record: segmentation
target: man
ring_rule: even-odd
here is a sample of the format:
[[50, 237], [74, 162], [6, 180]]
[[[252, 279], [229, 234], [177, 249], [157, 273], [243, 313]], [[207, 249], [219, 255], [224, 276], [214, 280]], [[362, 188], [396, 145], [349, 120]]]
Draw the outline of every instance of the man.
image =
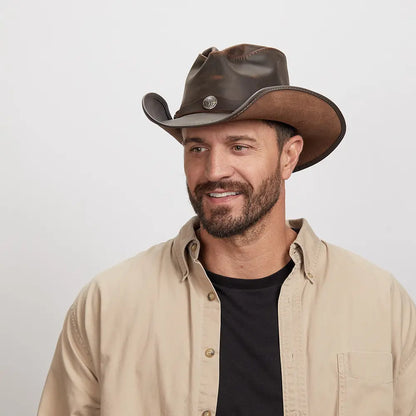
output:
[[38, 415], [167, 416], [201, 415], [378, 416], [416, 415], [416, 309], [404, 290], [393, 277], [359, 257], [320, 240], [305, 220], [285, 221], [285, 182], [294, 171], [306, 168], [322, 160], [337, 146], [346, 131], [343, 116], [334, 103], [317, 93], [289, 85], [285, 56], [279, 50], [253, 45], [238, 45], [221, 51], [211, 48], [199, 55], [187, 78], [182, 105], [173, 120], [163, 98], [153, 93], [144, 96], [143, 107], [147, 116], [183, 144], [185, 170], [190, 201], [197, 215], [182, 228], [175, 239], [154, 247], [98, 276], [82, 291], [68, 313], [44, 389]]

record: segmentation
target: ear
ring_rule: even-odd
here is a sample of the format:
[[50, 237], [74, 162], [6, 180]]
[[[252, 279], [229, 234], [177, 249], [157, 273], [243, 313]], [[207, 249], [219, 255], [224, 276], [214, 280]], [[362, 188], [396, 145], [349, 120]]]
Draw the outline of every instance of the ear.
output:
[[285, 180], [289, 179], [298, 162], [300, 154], [303, 148], [303, 138], [299, 135], [295, 135], [287, 140], [283, 147], [280, 158], [281, 170], [282, 179]]

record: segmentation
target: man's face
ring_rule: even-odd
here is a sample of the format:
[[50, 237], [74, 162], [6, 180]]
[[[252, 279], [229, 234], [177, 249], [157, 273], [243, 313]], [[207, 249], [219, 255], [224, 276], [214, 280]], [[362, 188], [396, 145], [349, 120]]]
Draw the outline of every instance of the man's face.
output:
[[214, 237], [225, 238], [243, 233], [267, 214], [273, 207], [279, 198], [281, 181], [279, 152], [275, 130], [261, 121], [249, 120], [224, 123], [212, 126], [183, 129], [184, 147], [184, 163], [189, 197], [192, 205], [204, 229]]

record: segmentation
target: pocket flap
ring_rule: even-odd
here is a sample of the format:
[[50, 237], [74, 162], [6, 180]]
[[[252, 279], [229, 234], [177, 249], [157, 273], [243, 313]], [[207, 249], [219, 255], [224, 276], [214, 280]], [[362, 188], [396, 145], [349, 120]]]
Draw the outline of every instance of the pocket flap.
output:
[[388, 352], [368, 352], [354, 351], [343, 354], [347, 369], [346, 369], [349, 376], [355, 378], [370, 381], [383, 383], [384, 382], [391, 382], [393, 378], [392, 353]]

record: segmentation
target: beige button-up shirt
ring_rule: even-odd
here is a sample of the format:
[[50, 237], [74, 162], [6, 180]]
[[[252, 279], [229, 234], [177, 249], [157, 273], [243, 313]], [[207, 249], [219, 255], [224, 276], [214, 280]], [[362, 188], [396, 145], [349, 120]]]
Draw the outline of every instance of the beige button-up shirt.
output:
[[[200, 244], [195, 234], [196, 220], [190, 220], [176, 238], [151, 248], [96, 277], [80, 294], [68, 312], [45, 385], [39, 409], [39, 416], [215, 416], [219, 378], [220, 302], [198, 258]], [[357, 256], [320, 240], [305, 220], [290, 221], [291, 226], [300, 230], [289, 251], [295, 266], [281, 288], [278, 305], [284, 411], [286, 416], [416, 416], [416, 309], [406, 292], [392, 276]]]

